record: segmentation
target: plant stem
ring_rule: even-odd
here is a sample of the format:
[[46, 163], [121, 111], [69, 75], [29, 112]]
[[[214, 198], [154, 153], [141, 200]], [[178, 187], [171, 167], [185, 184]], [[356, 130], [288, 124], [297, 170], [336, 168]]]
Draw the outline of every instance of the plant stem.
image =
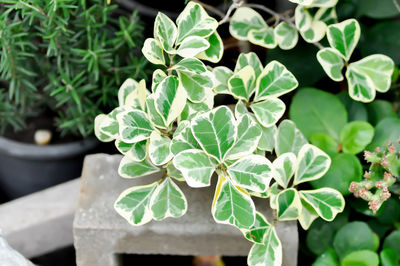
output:
[[223, 18], [222, 19], [218, 24], [221, 25], [229, 21], [230, 16], [233, 11], [237, 8], [241, 6], [243, 6], [244, 2], [243, 1], [233, 0], [233, 2], [232, 4], [227, 11], [227, 12]]
[[393, 0], [393, 3], [398, 11], [400, 12], [400, 6], [398, 2], [396, 1], [398, 0]]

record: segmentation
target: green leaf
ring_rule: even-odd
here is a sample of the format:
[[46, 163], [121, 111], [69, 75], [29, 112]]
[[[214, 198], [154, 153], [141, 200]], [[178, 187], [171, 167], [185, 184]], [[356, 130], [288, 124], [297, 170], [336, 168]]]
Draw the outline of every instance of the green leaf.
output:
[[237, 138], [232, 148], [227, 155], [229, 160], [237, 159], [246, 155], [251, 154], [255, 151], [259, 143], [259, 141], [262, 135], [262, 131], [258, 125], [254, 120], [249, 114], [244, 114], [238, 119], [237, 130]]
[[161, 69], [157, 69], [153, 72], [152, 77], [152, 83], [151, 88], [152, 92], [155, 92], [158, 86], [161, 82], [161, 81], [167, 77], [167, 74], [163, 71]]
[[127, 105], [128, 105], [134, 108], [144, 110], [145, 108], [145, 103], [147, 94], [146, 83], [145, 85], [145, 80], [141, 80], [140, 83], [139, 83], [132, 79], [128, 78], [121, 86], [118, 92], [118, 98], [119, 104], [120, 106]]
[[340, 259], [342, 259], [348, 254], [354, 251], [361, 250], [373, 250], [374, 246], [374, 240], [373, 233], [366, 223], [357, 221], [355, 221], [347, 224], [342, 227], [336, 234], [334, 240], [333, 245]]
[[354, 121], [349, 123], [341, 130], [340, 135], [340, 141], [342, 146], [343, 152], [347, 153], [356, 154], [364, 150], [367, 145], [372, 141], [374, 134], [374, 129], [369, 123], [362, 121]]
[[295, 10], [295, 23], [301, 35], [306, 42], [310, 43], [314, 43], [320, 41], [324, 37], [327, 27], [326, 23], [321, 20], [324, 12], [327, 9], [323, 8], [319, 9], [315, 14], [313, 18], [309, 11], [305, 6], [299, 5]]
[[187, 73], [196, 74], [203, 74], [207, 72], [207, 69], [203, 62], [195, 58], [184, 58], [174, 65], [173, 66], [171, 69]]
[[159, 166], [165, 164], [171, 160], [173, 156], [173, 155], [170, 151], [170, 145], [171, 141], [168, 137], [164, 136], [163, 136], [157, 131], [153, 131], [151, 135], [150, 134], [149, 151], [149, 157], [151, 161], [154, 165]]
[[384, 241], [383, 246], [384, 250], [386, 248], [391, 248], [396, 251], [397, 255], [400, 256], [400, 248], [399, 244], [400, 238], [400, 230], [397, 230], [389, 234]]
[[165, 65], [165, 60], [162, 47], [161, 46], [160, 42], [153, 38], [147, 38], [144, 43], [142, 50], [143, 55], [145, 56], [147, 60], [154, 64], [158, 64]]
[[152, 214], [149, 208], [149, 202], [152, 195], [154, 191], [158, 186], [157, 181], [149, 185], [132, 187], [123, 191], [114, 204], [115, 210], [132, 225], [137, 226], [142, 225], [151, 221], [152, 219]]
[[198, 4], [190, 1], [182, 12], [178, 17], [176, 21], [178, 26], [178, 36], [177, 43], [181, 43], [185, 38], [192, 36], [196, 36], [205, 38], [211, 35], [215, 31], [218, 26], [218, 22], [213, 18], [209, 16], [202, 6]]
[[382, 92], [386, 92], [389, 90], [391, 82], [391, 78], [394, 68], [394, 63], [392, 59], [384, 55], [376, 54], [364, 58], [356, 62], [350, 64], [346, 72], [349, 88], [349, 93], [352, 98], [358, 101], [367, 102], [371, 102], [375, 97], [375, 91]]
[[316, 219], [320, 216], [318, 214], [312, 206], [307, 202], [303, 199], [302, 198], [300, 199], [301, 203], [301, 214], [298, 219], [300, 224], [304, 230], [308, 230], [311, 225], [315, 219]]
[[249, 266], [257, 266], [266, 265], [277, 266], [282, 265], [282, 245], [276, 232], [275, 227], [271, 226], [269, 230], [266, 231], [265, 236], [265, 245], [258, 244], [254, 244], [251, 249], [248, 256], [247, 262]]
[[167, 76], [159, 85], [155, 93], [155, 107], [156, 109], [164, 120], [166, 125], [170, 125], [180, 114], [184, 108], [186, 103], [186, 95], [185, 91], [182, 86], [179, 85], [179, 81], [177, 77], [173, 76]]
[[209, 44], [209, 48], [202, 52], [196, 55], [196, 57], [200, 59], [209, 61], [213, 63], [218, 63], [221, 59], [223, 55], [224, 49], [223, 42], [220, 36], [216, 30], [214, 33], [209, 36], [206, 40], [207, 40]]
[[248, 229], [243, 229], [241, 230], [244, 236], [250, 241], [254, 243], [260, 244], [264, 244], [265, 236], [267, 235], [267, 231], [271, 229], [271, 225], [265, 217], [260, 212], [256, 212], [256, 216], [254, 225], [253, 225]]
[[225, 94], [229, 94], [228, 81], [233, 74], [233, 73], [229, 68], [222, 66], [217, 66], [219, 67], [215, 67], [212, 72], [215, 78], [215, 87], [214, 89], [216, 93], [220, 94], [224, 93]]
[[314, 181], [310, 182], [314, 188], [320, 188], [329, 187], [338, 190], [341, 194], [346, 195], [351, 193], [347, 190], [352, 182], [360, 182], [362, 178], [363, 173], [363, 169], [359, 159], [355, 155], [351, 154], [346, 154], [340, 153], [332, 157], [332, 162], [330, 167], [326, 174], [319, 179]]
[[275, 142], [275, 136], [277, 131], [277, 127], [274, 125], [270, 127], [264, 127], [260, 125], [258, 126], [262, 129], [262, 134], [257, 147], [259, 150], [272, 152], [273, 148], [274, 150]]
[[276, 182], [270, 186], [270, 207], [273, 209], [277, 209], [278, 207], [277, 197], [279, 192], [278, 189], [278, 183]]
[[167, 176], [173, 178], [178, 181], [183, 182], [185, 181], [185, 179], [182, 174], [178, 169], [177, 170], [171, 161], [170, 164], [169, 162], [166, 168], [167, 170]]
[[139, 162], [143, 161], [146, 158], [147, 154], [147, 140], [145, 140], [135, 143], [125, 143], [118, 139], [115, 142], [115, 144], [116, 148], [123, 154], [130, 158], [131, 160]]
[[342, 81], [344, 78], [342, 72], [342, 70], [344, 66], [344, 61], [342, 55], [336, 50], [332, 48], [325, 48], [323, 49], [318, 51], [317, 56], [317, 58], [319, 62], [323, 68], [325, 72], [332, 80], [337, 81]]
[[331, 248], [329, 249], [328, 249], [320, 255], [318, 257], [314, 262], [312, 265], [313, 266], [338, 266], [340, 265], [336, 254], [334, 250]]
[[225, 106], [221, 106], [206, 113], [196, 116], [193, 120], [191, 125], [192, 127], [192, 132], [197, 141], [206, 153], [218, 160], [219, 162], [223, 162], [227, 154], [234, 144], [236, 139], [237, 133], [236, 121], [230, 109]]
[[316, 146], [325, 152], [331, 157], [335, 156], [339, 151], [339, 149], [338, 151], [339, 145], [336, 141], [336, 140], [325, 134], [317, 133], [313, 135], [312, 135], [310, 139], [311, 144], [315, 145]]
[[118, 172], [119, 175], [124, 178], [136, 178], [149, 175], [160, 171], [160, 169], [147, 160], [139, 161], [141, 162], [135, 161], [134, 161], [127, 156], [124, 156], [119, 165]]
[[345, 256], [342, 261], [342, 266], [352, 266], [356, 265], [361, 266], [378, 266], [379, 264], [379, 259], [378, 255], [374, 252], [369, 250], [358, 250], [360, 251], [355, 251]]
[[167, 176], [164, 181], [155, 189], [150, 200], [150, 208], [154, 219], [158, 221], [162, 220], [169, 217], [177, 218], [182, 216], [186, 213], [187, 209], [187, 201], [183, 193], [177, 185]]
[[178, 127], [174, 133], [170, 148], [173, 155], [177, 155], [179, 152], [190, 149], [201, 149], [200, 145], [197, 142], [192, 133], [190, 123], [189, 121], [183, 121], [179, 123]]
[[286, 67], [277, 61], [274, 60], [267, 64], [258, 78], [256, 88], [255, 101], [260, 101], [272, 97], [278, 97], [289, 92], [293, 90], [298, 86], [298, 82], [292, 73], [286, 69]]
[[231, 178], [234, 185], [243, 188], [247, 189], [251, 191], [260, 193], [265, 192], [268, 188], [273, 175], [273, 168], [272, 164], [268, 159], [263, 156], [259, 155], [249, 155], [245, 157], [238, 160], [234, 163], [228, 167], [227, 172]]
[[296, 220], [299, 216], [301, 213], [301, 203], [300, 199], [299, 194], [296, 189], [290, 188], [282, 191], [278, 194], [277, 199], [277, 211], [278, 219], [279, 221]]
[[278, 98], [274, 98], [270, 97], [272, 98], [268, 98], [261, 102], [255, 103], [250, 106], [250, 108], [254, 113], [256, 118], [261, 125], [265, 127], [269, 127], [275, 124], [281, 118], [285, 111], [286, 107], [283, 101]]
[[282, 21], [275, 27], [274, 32], [275, 38], [280, 48], [284, 50], [289, 50], [295, 47], [298, 41], [298, 33], [296, 29], [287, 23], [283, 21]]
[[273, 28], [267, 26], [261, 29], [251, 29], [248, 34], [248, 41], [252, 43], [266, 48], [271, 49], [275, 48], [277, 45], [277, 41], [275, 37], [274, 30]]
[[394, 118], [386, 118], [379, 122], [375, 128], [375, 135], [372, 141], [368, 147], [366, 148], [371, 151], [375, 149], [376, 147], [380, 147], [384, 145], [389, 141], [395, 146], [396, 150], [400, 150], [400, 143], [397, 141], [399, 137], [400, 127], [400, 118], [396, 118], [392, 117]]
[[311, 205], [321, 218], [328, 221], [332, 221], [338, 213], [342, 212], [345, 206], [345, 202], [343, 196], [336, 190], [329, 188], [321, 188], [323, 189], [311, 190], [304, 190], [300, 191], [300, 197], [306, 201], [307, 203]]
[[287, 188], [290, 181], [296, 169], [297, 164], [296, 155], [291, 152], [287, 152], [289, 153], [284, 153], [277, 157], [273, 162], [273, 169], [274, 167], [276, 174], [275, 172], [274, 178], [279, 185], [284, 188]]
[[154, 126], [159, 128], [166, 129], [169, 127], [164, 124], [166, 124], [166, 120], [165, 122], [164, 119], [160, 114], [158, 110], [156, 109], [155, 104], [155, 100], [156, 96], [155, 94], [151, 94], [147, 97], [146, 101], [147, 111], [148, 117], [149, 117], [151, 122]]
[[365, 15], [368, 17], [376, 19], [383, 19], [398, 16], [399, 12], [398, 9], [393, 1], [394, 0], [381, 0], [377, 6], [375, 1], [368, 0], [364, 0], [359, 6], [359, 15]]
[[192, 187], [204, 187], [209, 186], [211, 181], [211, 177], [216, 167], [216, 165], [207, 154], [200, 150], [189, 149], [191, 150], [186, 150], [179, 153], [174, 157], [173, 162], [174, 166], [181, 172], [185, 179], [188, 185]]
[[235, 98], [244, 100], [248, 102], [255, 89], [254, 82], [255, 84], [255, 74], [254, 69], [250, 66], [246, 66], [233, 74], [228, 81], [228, 86], [229, 90], [231, 93]]
[[230, 34], [235, 38], [239, 40], [248, 40], [248, 35], [251, 30], [259, 30], [268, 27], [261, 15], [257, 12], [250, 8], [246, 7], [238, 7], [235, 12], [231, 18], [229, 29]]
[[368, 120], [373, 126], [375, 126], [381, 121], [386, 118], [391, 117], [397, 117], [396, 113], [391, 102], [383, 100], [380, 100], [376, 99], [371, 103], [367, 104]]
[[367, 121], [370, 114], [367, 113], [366, 105], [363, 103], [351, 99], [347, 91], [343, 91], [336, 95], [342, 102], [345, 106], [348, 114], [348, 121], [357, 121], [355, 120], [362, 121]]
[[231, 184], [228, 180], [221, 176], [220, 177], [216, 189], [211, 210], [214, 218], [217, 223], [230, 224], [235, 226], [239, 228], [248, 228], [255, 223], [255, 207], [253, 202], [250, 196], [244, 191], [238, 188]]
[[129, 143], [133, 143], [141, 141], [149, 138], [151, 133], [154, 129], [150, 123], [147, 117], [146, 113], [140, 110], [134, 110], [127, 111], [117, 114], [117, 118], [119, 126], [119, 133], [120, 139], [124, 142]]
[[338, 141], [340, 131], [347, 122], [347, 113], [345, 107], [335, 95], [319, 90], [311, 88], [306, 88], [297, 92], [292, 101], [289, 114], [290, 115], [290, 119], [294, 121], [296, 125], [308, 140], [314, 133], [320, 133], [328, 135]]
[[296, 185], [301, 183], [319, 179], [328, 171], [331, 161], [330, 157], [325, 153], [321, 150], [314, 146], [309, 144], [305, 144], [300, 150], [298, 156], [297, 162], [298, 162], [296, 171], [295, 172], [294, 184]]
[[209, 42], [205, 39], [201, 37], [195, 36], [191, 36], [184, 39], [177, 50], [177, 54], [181, 56], [181, 57], [188, 58], [193, 57], [202, 52], [208, 49], [210, 46]]
[[235, 68], [234, 71], [236, 73], [247, 66], [251, 66], [253, 69], [255, 73], [256, 79], [260, 75], [263, 69], [262, 63], [256, 53], [252, 52], [248, 52], [250, 53], [240, 53], [240, 54], [236, 62]]
[[188, 98], [193, 102], [198, 103], [203, 101], [207, 96], [207, 94], [212, 93], [212, 89], [214, 86], [213, 81], [208, 72], [201, 74], [192, 74], [180, 71], [178, 71], [179, 81], [180, 79], [180, 84], [186, 91]]
[[380, 260], [382, 264], [382, 266], [397, 266], [400, 259], [399, 255], [398, 255], [394, 249], [390, 248], [384, 248], [380, 253]]
[[307, 142], [303, 134], [298, 130], [293, 122], [289, 120], [283, 120], [280, 124], [277, 131], [276, 136], [275, 151], [278, 156], [284, 153], [289, 152], [293, 152], [296, 156], [300, 150]]
[[168, 52], [173, 52], [174, 50], [174, 44], [178, 34], [178, 31], [176, 26], [174, 22], [167, 16], [161, 12], [158, 12], [154, 24], [154, 34], [155, 38], [159, 41], [163, 49]]
[[329, 43], [331, 47], [336, 49], [343, 57], [348, 62], [359, 40], [360, 36], [360, 27], [358, 21], [354, 19], [348, 19], [336, 24], [329, 25], [327, 31], [327, 36]]

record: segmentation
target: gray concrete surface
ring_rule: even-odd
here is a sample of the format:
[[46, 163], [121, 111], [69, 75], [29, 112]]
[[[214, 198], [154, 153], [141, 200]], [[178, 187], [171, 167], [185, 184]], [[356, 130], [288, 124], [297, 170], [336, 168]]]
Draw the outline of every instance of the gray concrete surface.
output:
[[10, 245], [24, 256], [29, 258], [47, 253], [67, 246], [73, 244], [72, 229], [72, 225], [78, 198], [80, 180], [76, 179], [50, 188], [0, 205], [0, 227], [3, 231], [3, 235]]
[[[77, 254], [77, 266], [114, 266], [119, 265], [117, 254], [161, 254], [184, 255], [206, 255], [247, 256], [251, 243], [245, 239], [237, 229], [228, 225], [215, 224], [211, 214], [211, 205], [216, 179], [211, 187], [198, 189], [192, 189], [184, 183], [178, 184], [188, 199], [188, 212], [182, 217], [178, 219], [169, 218], [160, 222], [153, 221], [143, 226], [135, 227], [129, 224], [113, 210], [113, 203], [123, 190], [134, 185], [148, 184], [157, 179], [157, 175], [148, 176], [133, 180], [122, 179], [118, 175], [117, 170], [121, 155], [111, 155], [97, 154], [87, 156], [83, 168], [78, 206], [74, 222], [74, 243]], [[277, 225], [277, 230], [283, 245], [283, 265], [290, 266], [297, 265], [298, 234], [296, 222], [285, 222]], [[265, 200], [256, 203], [258, 209], [269, 217], [272, 213], [266, 208]]]

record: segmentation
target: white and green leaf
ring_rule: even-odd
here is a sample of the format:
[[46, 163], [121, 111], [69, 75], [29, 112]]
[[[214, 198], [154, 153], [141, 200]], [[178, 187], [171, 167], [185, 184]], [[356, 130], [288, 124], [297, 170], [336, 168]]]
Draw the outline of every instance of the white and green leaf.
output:
[[127, 78], [121, 86], [118, 92], [119, 107], [120, 106], [128, 105], [134, 108], [144, 110], [145, 110], [145, 104], [147, 93], [146, 85], [145, 80], [141, 80], [139, 83], [134, 80], [130, 78]]
[[154, 24], [154, 37], [159, 41], [161, 45], [164, 50], [170, 53], [174, 51], [174, 44], [176, 40], [178, 35], [178, 31], [176, 26], [174, 22], [167, 16], [163, 13], [162, 12], [158, 12]]
[[235, 38], [239, 40], [248, 40], [248, 35], [251, 30], [259, 30], [263, 29], [267, 27], [267, 25], [262, 17], [259, 13], [252, 9], [247, 7], [238, 7], [235, 12], [231, 18], [229, 29], [230, 34]]
[[233, 74], [232, 70], [229, 69], [229, 68], [222, 66], [218, 66], [213, 69], [212, 72], [215, 78], [215, 85], [214, 90], [216, 93], [223, 94], [229, 94], [228, 81]]
[[203, 101], [207, 97], [207, 93], [213, 89], [214, 85], [211, 72], [207, 72], [203, 74], [195, 74], [178, 71], [179, 81], [180, 79], [180, 85], [186, 90], [187, 96], [192, 102], [198, 103]]
[[268, 98], [269, 97], [278, 97], [289, 92], [293, 90], [298, 86], [298, 82], [294, 75], [283, 65], [277, 61], [272, 61], [267, 64], [258, 78], [256, 88], [255, 101], [260, 101]]
[[279, 221], [296, 220], [301, 214], [301, 203], [299, 194], [297, 190], [292, 188], [290, 188], [282, 191], [278, 194], [277, 199], [277, 211], [278, 219]]
[[167, 176], [164, 181], [156, 188], [152, 194], [150, 201], [150, 207], [154, 220], [159, 221], [169, 217], [176, 218], [183, 216], [187, 210], [187, 201], [184, 194], [178, 186]]
[[199, 59], [193, 58], [184, 58], [174, 65], [173, 66], [171, 69], [187, 73], [194, 74], [203, 74], [207, 72], [207, 69], [203, 62], [202, 63]]
[[144, 43], [142, 50], [143, 55], [145, 56], [147, 60], [154, 64], [158, 64], [165, 65], [165, 60], [163, 50], [161, 45], [159, 41], [153, 38], [147, 38]]
[[209, 48], [202, 52], [196, 55], [197, 58], [204, 60], [206, 60], [213, 63], [218, 63], [221, 59], [223, 55], [224, 49], [224, 47], [222, 39], [218, 33], [216, 30], [215, 32], [205, 39], [207, 40], [209, 44]]
[[272, 178], [274, 173], [272, 164], [265, 156], [257, 155], [249, 155], [238, 160], [234, 163], [228, 167], [227, 172], [231, 178], [234, 185], [243, 188], [247, 189], [252, 191], [261, 193], [266, 191]]
[[168, 127], [166, 124], [166, 122], [157, 109], [156, 110], [155, 103], [155, 99], [156, 95], [154, 93], [150, 95], [149, 95], [146, 100], [147, 112], [149, 118], [152, 125], [158, 128], [167, 129]]
[[282, 245], [277, 234], [274, 226], [271, 226], [265, 233], [264, 244], [254, 244], [251, 249], [248, 256], [247, 261], [248, 266], [263, 266], [267, 265], [274, 266], [278, 266], [282, 265]]
[[358, 21], [355, 19], [348, 19], [336, 24], [332, 24], [328, 26], [327, 32], [327, 36], [330, 46], [338, 51], [343, 57], [348, 62], [359, 40], [361, 30]]
[[264, 215], [259, 212], [256, 212], [256, 216], [254, 225], [253, 225], [248, 229], [242, 229], [241, 231], [246, 238], [250, 241], [254, 243], [260, 244], [264, 244], [264, 240], [267, 232], [272, 226], [265, 217]]
[[294, 185], [301, 184], [299, 183], [307, 182], [321, 178], [328, 170], [331, 164], [331, 160], [329, 156], [324, 152], [315, 146], [309, 144], [305, 144], [300, 150], [298, 154], [297, 161], [297, 168], [295, 174]]
[[185, 181], [185, 179], [181, 172], [173, 165], [172, 160], [167, 166], [166, 168], [167, 172], [167, 176], [173, 178], [178, 181], [183, 182]]
[[158, 186], [157, 181], [153, 183], [148, 185], [142, 186], [138, 186], [132, 187], [123, 191], [115, 202], [114, 205], [115, 210], [132, 225], [137, 226], [142, 225], [151, 221], [152, 219], [152, 213], [149, 208], [149, 202], [152, 195], [154, 191]]
[[161, 81], [167, 77], [167, 74], [163, 71], [161, 69], [157, 69], [153, 72], [152, 76], [152, 80], [151, 91], [154, 93], [156, 90], [158, 86], [161, 82]]
[[209, 42], [204, 38], [197, 36], [192, 36], [185, 38], [180, 45], [177, 50], [177, 54], [185, 58], [189, 58], [193, 57], [202, 52], [208, 49], [210, 46]]
[[172, 138], [170, 149], [173, 155], [177, 155], [180, 152], [185, 150], [194, 149], [201, 149], [200, 145], [197, 142], [192, 133], [191, 126], [189, 121], [181, 121], [178, 126], [175, 132], [174, 131], [173, 140]]
[[160, 169], [147, 160], [140, 161], [140, 162], [132, 160], [132, 159], [127, 156], [124, 156], [119, 164], [118, 173], [121, 177], [131, 179], [149, 175], [160, 171]]
[[286, 22], [283, 21], [277, 25], [274, 30], [274, 33], [276, 41], [280, 48], [284, 50], [289, 50], [295, 47], [298, 41], [298, 34], [297, 29], [290, 25]]
[[253, 111], [255, 116], [257, 120], [261, 125], [265, 127], [269, 127], [275, 124], [281, 118], [285, 111], [286, 107], [283, 101], [278, 98], [270, 97], [260, 102], [250, 105], [250, 109]]
[[265, 127], [261, 125], [259, 125], [261, 129], [262, 133], [261, 137], [258, 144], [257, 148], [263, 151], [273, 152], [271, 151], [274, 149], [275, 143], [275, 137], [277, 130], [277, 129], [276, 125], [271, 126], [269, 127]]
[[315, 219], [316, 219], [320, 216], [318, 214], [310, 204], [303, 199], [300, 191], [300, 196], [302, 208], [301, 214], [298, 220], [300, 224], [304, 230], [308, 230], [311, 225]]
[[141, 141], [149, 138], [151, 133], [154, 129], [149, 120], [145, 112], [136, 109], [127, 111], [117, 114], [117, 119], [119, 126], [119, 138], [124, 142], [129, 143], [133, 143]]
[[255, 78], [256, 80], [254, 69], [250, 65], [241, 69], [233, 74], [228, 81], [228, 86], [229, 90], [234, 97], [244, 100], [248, 102], [255, 89]]
[[275, 151], [278, 156], [284, 153], [293, 152], [296, 156], [300, 150], [304, 145], [308, 143], [307, 140], [301, 132], [291, 120], [283, 120], [280, 124], [277, 131], [276, 136]]
[[248, 41], [252, 43], [266, 48], [271, 49], [275, 48], [277, 45], [277, 41], [275, 37], [274, 30], [273, 28], [267, 26], [261, 29], [253, 29], [249, 31], [248, 36]]
[[189, 150], [185, 150], [179, 153], [174, 157], [173, 162], [174, 166], [181, 172], [185, 179], [188, 185], [192, 187], [204, 187], [209, 186], [211, 181], [211, 177], [215, 170], [216, 166], [215, 162], [203, 151], [199, 150], [191, 149]]
[[134, 161], [140, 162], [144, 160], [146, 158], [147, 154], [147, 145], [148, 141], [146, 140], [141, 141], [136, 143], [126, 143], [118, 139], [115, 142], [115, 146], [119, 151], [130, 159]]
[[273, 162], [273, 167], [275, 171], [275, 173], [274, 178], [279, 185], [284, 188], [287, 188], [292, 177], [295, 172], [297, 164], [297, 159], [295, 154], [291, 152], [290, 152], [279, 155]]
[[[95, 135], [100, 141], [105, 142], [109, 142], [114, 140], [118, 135], [118, 122], [113, 119], [109, 118], [108, 115], [104, 114], [100, 114], [98, 115], [97, 115], [94, 121], [94, 131]], [[110, 130], [103, 130], [103, 125], [107, 125], [108, 124], [110, 126]]]
[[317, 55], [317, 59], [323, 68], [325, 72], [332, 80], [337, 81], [342, 81], [344, 78], [342, 72], [342, 70], [344, 66], [344, 61], [342, 55], [339, 54], [336, 49], [330, 48], [325, 48], [323, 49], [318, 51]]
[[171, 142], [170, 138], [166, 136], [162, 136], [158, 131], [153, 131], [151, 135], [150, 134], [149, 145], [149, 158], [154, 165], [159, 166], [165, 164], [171, 160], [173, 156], [173, 155], [170, 151], [170, 146]]
[[255, 73], [256, 79], [260, 75], [263, 69], [263, 66], [259, 58], [256, 53], [252, 52], [248, 52], [250, 53], [240, 53], [240, 54], [236, 62], [236, 63], [234, 71], [236, 73], [247, 66], [251, 66], [253, 69]]

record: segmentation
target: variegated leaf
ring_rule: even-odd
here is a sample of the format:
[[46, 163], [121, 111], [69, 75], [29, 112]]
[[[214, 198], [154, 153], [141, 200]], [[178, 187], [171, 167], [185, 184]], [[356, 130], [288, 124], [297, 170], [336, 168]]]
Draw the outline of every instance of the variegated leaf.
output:
[[264, 215], [259, 212], [256, 212], [255, 224], [248, 229], [242, 229], [241, 231], [246, 238], [250, 241], [254, 243], [260, 244], [264, 244], [265, 237], [267, 232], [272, 226], [265, 217]]
[[229, 90], [234, 97], [244, 100], [248, 102], [255, 89], [255, 74], [254, 69], [250, 66], [246, 66], [233, 74], [228, 81], [228, 84]]
[[216, 93], [223, 94], [221, 93], [229, 94], [228, 81], [233, 74], [233, 73], [229, 68], [222, 66], [218, 66], [213, 69], [212, 72], [215, 78], [215, 85], [214, 90]]
[[271, 151], [274, 149], [275, 143], [275, 137], [277, 130], [277, 129], [276, 125], [271, 126], [269, 127], [265, 127], [261, 125], [259, 125], [262, 131], [262, 134], [258, 144], [258, 146], [257, 148], [263, 151], [273, 152]]
[[178, 126], [178, 127], [174, 133], [170, 148], [173, 155], [177, 155], [179, 152], [190, 149], [201, 149], [200, 145], [197, 142], [193, 135], [191, 130], [191, 126], [189, 121], [181, 121]]
[[173, 66], [171, 69], [187, 73], [194, 74], [203, 74], [207, 72], [207, 69], [203, 62], [195, 58], [184, 58]]
[[119, 165], [118, 172], [119, 175], [124, 178], [136, 178], [149, 175], [160, 171], [160, 169], [147, 160], [139, 161], [141, 162], [134, 161], [127, 156], [124, 156]]
[[110, 134], [107, 132], [102, 130], [101, 126], [103, 123], [105, 121], [109, 119], [107, 115], [103, 114], [98, 114], [100, 115], [97, 115], [94, 121], [94, 131], [95, 135], [100, 141], [104, 142], [108, 142], [113, 141], [118, 134], [118, 123], [115, 123], [117, 121], [111, 121], [114, 122], [115, 124], [115, 130], [116, 134]]
[[126, 143], [118, 139], [114, 142], [116, 147], [119, 151], [130, 159], [134, 161], [140, 162], [144, 160], [146, 158], [147, 154], [147, 140], [145, 140], [135, 143]]
[[117, 119], [119, 126], [119, 136], [122, 141], [128, 143], [133, 143], [141, 141], [149, 138], [151, 133], [154, 129], [151, 124], [147, 117], [146, 113], [140, 110], [134, 110], [127, 111], [117, 114]]
[[274, 32], [275, 38], [280, 48], [284, 50], [289, 50], [295, 47], [298, 41], [298, 34], [297, 29], [290, 25], [286, 22], [282, 21], [282, 22], [278, 24], [279, 25], [275, 27]]
[[178, 181], [183, 182], [185, 181], [185, 179], [181, 172], [174, 166], [172, 162], [169, 162], [166, 168], [167, 172], [167, 176], [173, 178]]
[[284, 153], [293, 152], [296, 156], [300, 150], [304, 145], [308, 143], [307, 140], [301, 132], [291, 120], [283, 120], [280, 124], [277, 131], [276, 136], [275, 151], [278, 156]]
[[260, 75], [263, 69], [263, 66], [259, 58], [256, 53], [252, 52], [248, 52], [250, 53], [241, 53], [237, 59], [234, 71], [236, 73], [247, 66], [251, 66], [253, 69], [255, 73], [256, 79]]
[[202, 52], [196, 55], [197, 58], [204, 60], [206, 60], [213, 63], [218, 63], [221, 59], [223, 55], [224, 49], [223, 41], [217, 31], [216, 31], [208, 37], [205, 39], [207, 40], [209, 44], [209, 48]]
[[163, 71], [161, 69], [157, 69], [153, 72], [152, 76], [152, 80], [151, 91], [154, 93], [156, 90], [158, 86], [161, 82], [161, 81], [167, 77], [167, 74]]
[[276, 232], [275, 227], [271, 226], [265, 233], [265, 244], [254, 244], [251, 249], [248, 256], [247, 261], [248, 266], [263, 266], [267, 265], [274, 266], [278, 266], [282, 265], [282, 245]]
[[163, 13], [162, 12], [158, 12], [154, 24], [154, 33], [155, 39], [157, 39], [160, 43], [163, 49], [169, 53], [174, 51], [174, 44], [178, 34], [178, 31], [176, 26], [174, 22], [167, 16]]
[[248, 36], [248, 40], [252, 43], [266, 48], [271, 49], [275, 48], [277, 45], [277, 41], [275, 37], [274, 30], [273, 28], [267, 26], [261, 29], [253, 29], [249, 31]]
[[277, 199], [277, 211], [278, 219], [279, 221], [296, 220], [301, 214], [301, 203], [298, 191], [296, 189], [290, 188], [282, 191], [278, 194]]
[[296, 156], [293, 152], [290, 152], [282, 154], [273, 161], [273, 167], [275, 171], [275, 173], [274, 178], [279, 185], [284, 188], [287, 188], [292, 177], [295, 172], [297, 164]]
[[[312, 206], [308, 203], [300, 196], [301, 200], [302, 209], [300, 217], [298, 219], [300, 224], [304, 230], [308, 230], [311, 225], [315, 219], [317, 219], [319, 216]], [[301, 195], [301, 191], [300, 194]]]
[[251, 105], [250, 104], [250, 109], [254, 112], [255, 116], [260, 124], [265, 127], [269, 127], [273, 125], [281, 118], [285, 111], [286, 107], [283, 101], [278, 98], [274, 98], [270, 97], [272, 98], [268, 98], [261, 102], [255, 103]]
[[214, 85], [211, 72], [207, 72], [203, 74], [192, 74], [180, 71], [178, 71], [179, 81], [180, 79], [180, 84], [186, 91], [188, 98], [193, 102], [198, 103], [203, 101], [207, 96], [208, 91], [212, 91]]
[[339, 23], [330, 25], [327, 30], [327, 36], [329, 43], [331, 47], [336, 49], [343, 57], [348, 62], [359, 40], [361, 30], [358, 21], [354, 19], [349, 19]]
[[247, 7], [238, 7], [235, 12], [231, 18], [229, 29], [230, 34], [237, 39], [242, 40], [248, 40], [248, 35], [251, 30], [259, 30], [267, 27], [267, 25], [262, 17], [259, 13], [252, 9]]
[[154, 126], [158, 128], [166, 129], [169, 127], [166, 125], [166, 121], [163, 118], [158, 111], [155, 106], [155, 99], [156, 95], [154, 94], [152, 94], [147, 97], [146, 102], [147, 109], [147, 113], [150, 119], [150, 121], [153, 125]]
[[147, 38], [144, 43], [142, 50], [143, 55], [145, 56], [147, 60], [154, 64], [158, 64], [165, 65], [165, 60], [162, 47], [161, 46], [160, 42], [153, 38]]
[[330, 48], [325, 48], [323, 49], [318, 51], [317, 55], [317, 59], [323, 68], [325, 72], [332, 80], [337, 81], [342, 81], [344, 78], [342, 74], [342, 70], [344, 66], [344, 61], [342, 56], [338, 53], [336, 49]]
[[202, 52], [208, 49], [210, 46], [209, 42], [205, 39], [201, 37], [195, 36], [191, 36], [184, 39], [177, 50], [177, 54], [185, 58], [189, 58], [193, 57]]
[[174, 155], [170, 152], [170, 148], [171, 140], [167, 136], [163, 136], [157, 131], [153, 131], [151, 135], [150, 134], [149, 147], [149, 157], [151, 161], [154, 165], [159, 166], [165, 164], [171, 160], [173, 156]]

